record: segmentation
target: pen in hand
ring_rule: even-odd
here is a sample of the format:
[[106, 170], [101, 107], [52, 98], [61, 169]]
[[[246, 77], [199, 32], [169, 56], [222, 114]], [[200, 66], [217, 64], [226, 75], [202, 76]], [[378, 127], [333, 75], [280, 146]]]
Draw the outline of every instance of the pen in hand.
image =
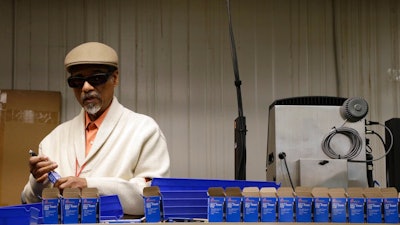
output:
[[[61, 178], [61, 177], [58, 173], [54, 171], [50, 171], [48, 174], [48, 178], [51, 183], [55, 184], [57, 181], [57, 180]], [[29, 153], [32, 157], [34, 156], [38, 156], [34, 151], [30, 149], [29, 152]]]

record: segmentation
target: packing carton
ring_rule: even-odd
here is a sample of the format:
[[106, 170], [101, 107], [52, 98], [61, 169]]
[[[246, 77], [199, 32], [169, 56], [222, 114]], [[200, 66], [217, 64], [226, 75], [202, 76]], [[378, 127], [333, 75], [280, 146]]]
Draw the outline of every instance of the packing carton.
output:
[[42, 207], [43, 223], [46, 224], [58, 224], [60, 221], [60, 193], [58, 188], [44, 188], [42, 192]]
[[243, 222], [258, 222], [259, 220], [259, 211], [260, 199], [260, 195], [258, 187], [244, 187], [242, 192], [243, 198]]
[[221, 187], [209, 187], [207, 192], [208, 196], [208, 208], [207, 213], [208, 221], [211, 222], [224, 222], [224, 212], [225, 194], [224, 189]]
[[295, 193], [296, 198], [295, 202], [296, 222], [312, 222], [312, 213], [313, 197], [311, 193], [311, 188], [305, 187], [297, 187]]
[[78, 188], [67, 188], [63, 190], [63, 192], [61, 200], [61, 219], [62, 223], [66, 224], [71, 223], [78, 223], [79, 221], [80, 204], [81, 202], [80, 189]]
[[294, 208], [295, 198], [292, 187], [281, 187], [277, 190], [278, 200], [278, 222], [294, 222]]
[[382, 188], [381, 191], [383, 198], [384, 219], [385, 224], [386, 223], [399, 223], [399, 216], [398, 212], [399, 208], [399, 198], [398, 196], [399, 194], [396, 189], [397, 188], [391, 187], [387, 188]]
[[312, 190], [312, 195], [314, 199], [313, 214], [314, 222], [329, 222], [329, 212], [330, 198], [328, 194], [328, 188], [324, 187], [314, 187]]
[[60, 123], [61, 97], [61, 92], [45, 91], [9, 90], [0, 90], [0, 191], [0, 205], [16, 205], [21, 203], [21, 191], [28, 180], [29, 170], [28, 161], [29, 157], [28, 150], [33, 149], [36, 153], [40, 141], [52, 130]]
[[348, 199], [348, 222], [353, 223], [364, 223], [364, 218], [365, 202], [365, 198], [363, 194], [363, 190], [364, 189], [355, 187], [356, 188], [351, 187], [347, 189], [347, 191], [346, 195]]
[[330, 202], [331, 222], [342, 223], [346, 223], [347, 221], [347, 199], [346, 194], [344, 188], [330, 188], [329, 191], [329, 195], [331, 203]]
[[238, 187], [227, 187], [225, 191], [226, 197], [226, 204], [225, 202], [226, 208], [226, 222], [241, 222], [242, 201], [242, 196], [241, 189]]
[[100, 214], [99, 216], [100, 209], [99, 204], [100, 206], [99, 199], [99, 193], [97, 188], [83, 188], [81, 194], [81, 223], [97, 223], [99, 222]]
[[277, 199], [278, 201], [276, 188], [272, 187], [264, 187], [260, 189], [260, 218], [261, 222], [276, 222], [277, 218]]
[[158, 186], [149, 186], [151, 187], [146, 187], [143, 189], [144, 209], [145, 214], [146, 222], [160, 222], [161, 220], [161, 195], [160, 190]]

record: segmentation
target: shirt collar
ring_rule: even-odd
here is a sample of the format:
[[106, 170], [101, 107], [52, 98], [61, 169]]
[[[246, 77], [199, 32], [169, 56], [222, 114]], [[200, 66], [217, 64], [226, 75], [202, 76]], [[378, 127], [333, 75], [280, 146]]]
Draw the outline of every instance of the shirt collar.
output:
[[102, 115], [95, 120], [96, 121], [91, 121], [87, 112], [85, 112], [85, 128], [87, 129], [89, 125], [89, 124], [94, 123], [98, 129], [104, 120], [106, 116], [107, 115], [110, 108], [109, 106], [102, 114]]

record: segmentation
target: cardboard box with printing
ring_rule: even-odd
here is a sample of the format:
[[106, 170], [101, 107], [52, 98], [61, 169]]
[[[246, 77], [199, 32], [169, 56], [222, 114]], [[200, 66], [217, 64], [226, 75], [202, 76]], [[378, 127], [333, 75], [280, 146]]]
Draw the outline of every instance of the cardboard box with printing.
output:
[[31, 149], [37, 152], [38, 146], [41, 140], [53, 129], [60, 123], [61, 96], [60, 92], [44, 91], [6, 90], [0, 90], [0, 191], [0, 205], [13, 205], [21, 203], [20, 195], [22, 190], [28, 179], [29, 174], [28, 159], [30, 157], [27, 150]]

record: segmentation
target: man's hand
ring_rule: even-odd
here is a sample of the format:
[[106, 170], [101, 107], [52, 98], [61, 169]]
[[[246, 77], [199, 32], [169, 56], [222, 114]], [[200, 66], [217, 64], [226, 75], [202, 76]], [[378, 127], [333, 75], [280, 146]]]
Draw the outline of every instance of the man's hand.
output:
[[48, 172], [49, 172], [57, 168], [59, 166], [54, 162], [50, 161], [48, 157], [44, 156], [33, 156], [29, 158], [29, 163], [30, 171], [31, 173], [38, 183], [42, 183], [46, 180], [48, 176]]
[[58, 180], [55, 184], [54, 187], [56, 187], [62, 190], [66, 188], [81, 188], [79, 189], [86, 188], [87, 186], [87, 182], [85, 178], [83, 178], [72, 176], [68, 176], [70, 177], [63, 177]]

